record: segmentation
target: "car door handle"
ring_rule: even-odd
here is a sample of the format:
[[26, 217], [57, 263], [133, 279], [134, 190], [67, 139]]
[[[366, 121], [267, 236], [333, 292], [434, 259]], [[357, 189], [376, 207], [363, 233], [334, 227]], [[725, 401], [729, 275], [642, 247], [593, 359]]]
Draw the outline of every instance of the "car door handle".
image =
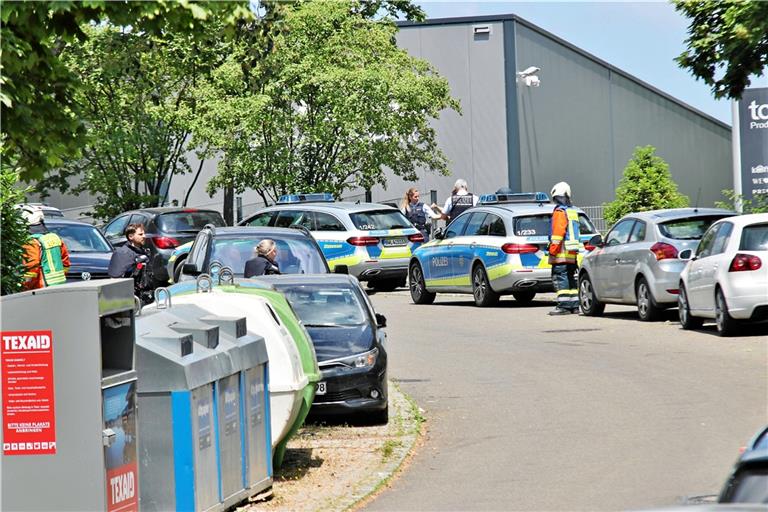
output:
[[476, 242], [472, 242], [470, 245], [470, 248], [474, 249], [476, 246], [477, 245]]

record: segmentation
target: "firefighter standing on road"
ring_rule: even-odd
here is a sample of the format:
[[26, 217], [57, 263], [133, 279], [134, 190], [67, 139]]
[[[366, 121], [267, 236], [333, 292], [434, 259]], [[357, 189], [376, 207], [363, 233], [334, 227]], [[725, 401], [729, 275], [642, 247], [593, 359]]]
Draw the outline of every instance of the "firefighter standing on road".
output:
[[25, 268], [23, 290], [32, 290], [66, 283], [66, 274], [69, 270], [70, 264], [69, 254], [65, 244], [57, 234], [48, 231], [44, 223], [44, 213], [38, 206], [24, 205], [20, 207], [22, 215], [29, 225], [30, 238], [24, 246], [24, 264]]
[[552, 267], [552, 280], [557, 297], [556, 307], [548, 315], [562, 315], [578, 313], [579, 306], [577, 277], [577, 258], [581, 244], [579, 238], [579, 219], [577, 210], [571, 206], [571, 188], [566, 182], [560, 182], [552, 188], [551, 195], [556, 204], [551, 221], [551, 231], [549, 249], [549, 262]]

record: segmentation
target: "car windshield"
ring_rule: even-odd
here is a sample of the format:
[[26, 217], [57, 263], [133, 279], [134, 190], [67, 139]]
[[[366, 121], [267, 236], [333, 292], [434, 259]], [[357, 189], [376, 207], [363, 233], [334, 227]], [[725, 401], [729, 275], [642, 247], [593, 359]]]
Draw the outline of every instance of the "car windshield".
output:
[[381, 210], [353, 213], [350, 214], [350, 218], [357, 229], [362, 230], [382, 230], [401, 229], [411, 227], [410, 222], [398, 210]]
[[673, 239], [682, 240], [700, 240], [711, 224], [720, 219], [727, 217], [729, 215], [720, 215], [718, 216], [702, 216], [677, 219], [661, 223], [658, 226], [662, 236]]
[[[276, 261], [282, 274], [315, 274], [328, 272], [322, 255], [317, 247], [310, 239], [295, 238], [274, 239], [277, 249]], [[246, 237], [215, 237], [210, 262], [219, 261], [222, 265], [230, 267], [235, 274], [244, 274], [246, 261], [256, 257], [255, 248], [262, 238], [250, 236]]]
[[743, 229], [739, 250], [759, 251], [768, 251], [768, 224], [759, 224], [755, 225], [747, 226]]
[[89, 252], [93, 253], [100, 252], [111, 252], [112, 248], [95, 226], [83, 225], [47, 225], [48, 229], [60, 236], [63, 240], [69, 252]]
[[202, 229], [206, 224], [211, 224], [217, 227], [224, 227], [226, 225], [220, 213], [213, 211], [207, 211], [190, 210], [161, 214], [156, 220], [159, 231], [167, 233], [196, 233]]
[[[523, 216], [515, 218], [514, 223], [514, 231], [516, 236], [549, 236], [551, 227], [551, 214], [541, 214], [539, 215]], [[579, 213], [579, 230], [581, 235], [590, 234], [594, 234], [597, 232], [594, 226], [588, 217], [584, 213]]]
[[306, 327], [360, 326], [367, 323], [367, 317], [358, 297], [352, 288], [343, 284], [292, 284], [274, 283], [275, 287], [284, 294], [299, 318]]

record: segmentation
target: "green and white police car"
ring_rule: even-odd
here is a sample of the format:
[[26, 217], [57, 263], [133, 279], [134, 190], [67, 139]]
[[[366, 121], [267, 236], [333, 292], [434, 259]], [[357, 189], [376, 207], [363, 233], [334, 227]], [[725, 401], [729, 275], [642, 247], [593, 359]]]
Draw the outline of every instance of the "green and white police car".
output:
[[[431, 304], [439, 292], [472, 293], [477, 306], [489, 306], [495, 304], [501, 295], [511, 294], [521, 303], [530, 303], [538, 292], [553, 292], [553, 287], [547, 249], [552, 215], [555, 206], [545, 192], [516, 194], [493, 194], [483, 195], [476, 206], [458, 216], [443, 230], [438, 230], [431, 241], [420, 246], [414, 253], [409, 266], [409, 284], [412, 300], [418, 304]], [[584, 212], [579, 209], [580, 240], [584, 243], [597, 233], [592, 222]], [[593, 248], [582, 248], [579, 261], [585, 252]]]
[[240, 222], [238, 225], [280, 227], [303, 226], [310, 231], [320, 246], [332, 272], [347, 272], [377, 290], [386, 291], [405, 285], [409, 264], [413, 251], [423, 243], [424, 237], [398, 209], [383, 204], [369, 203], [335, 202], [333, 196], [327, 193], [295, 194], [281, 196], [276, 205], [264, 208]]

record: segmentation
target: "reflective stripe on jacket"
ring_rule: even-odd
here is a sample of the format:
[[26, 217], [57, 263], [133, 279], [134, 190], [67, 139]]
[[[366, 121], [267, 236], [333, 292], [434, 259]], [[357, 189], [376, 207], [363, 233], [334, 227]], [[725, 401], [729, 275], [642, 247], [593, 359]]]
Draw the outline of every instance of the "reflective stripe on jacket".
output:
[[42, 271], [42, 275], [45, 286], [52, 286], [62, 284], [66, 282], [66, 272], [69, 261], [68, 254], [66, 260], [67, 265], [65, 265], [64, 258], [65, 250], [63, 244], [59, 236], [53, 233], [46, 233], [44, 234], [33, 234], [32, 237], [38, 241], [41, 247], [40, 264]]
[[552, 219], [549, 252], [549, 264], [575, 263], [581, 246], [578, 213], [576, 209], [568, 206], [558, 205], [553, 212]]

